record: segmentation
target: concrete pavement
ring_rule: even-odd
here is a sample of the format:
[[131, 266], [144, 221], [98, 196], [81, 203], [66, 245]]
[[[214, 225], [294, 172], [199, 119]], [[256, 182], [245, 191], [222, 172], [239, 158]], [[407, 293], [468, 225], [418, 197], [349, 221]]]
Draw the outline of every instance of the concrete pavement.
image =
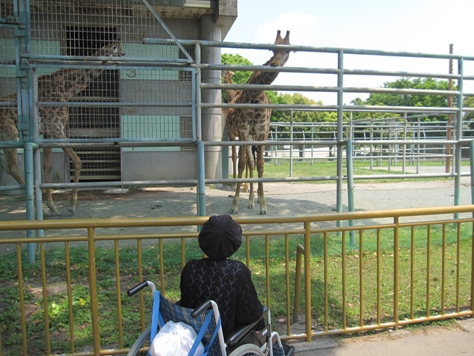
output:
[[422, 326], [409, 330], [403, 329], [394, 332], [386, 331], [371, 335], [356, 335], [337, 338], [330, 337], [318, 338], [310, 343], [295, 343], [296, 356], [376, 356], [380, 355], [387, 356], [401, 355], [406, 356], [443, 356], [474, 355], [474, 319], [459, 320], [454, 324], [447, 327], [441, 326]]

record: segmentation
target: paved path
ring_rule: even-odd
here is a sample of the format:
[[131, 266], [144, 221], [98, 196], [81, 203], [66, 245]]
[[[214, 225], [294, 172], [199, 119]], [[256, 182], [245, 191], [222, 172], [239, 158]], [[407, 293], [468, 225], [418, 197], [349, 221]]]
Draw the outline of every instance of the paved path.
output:
[[381, 355], [386, 356], [393, 356], [397, 355], [410, 356], [443, 356], [474, 355], [474, 319], [458, 320], [453, 326], [446, 327], [438, 326], [429, 326], [416, 328], [411, 331], [407, 331], [403, 329], [395, 332], [384, 331], [376, 335], [364, 336], [347, 336], [341, 339], [326, 337], [321, 339], [317, 339], [313, 342], [308, 344], [296, 344], [296, 356], [377, 356]]

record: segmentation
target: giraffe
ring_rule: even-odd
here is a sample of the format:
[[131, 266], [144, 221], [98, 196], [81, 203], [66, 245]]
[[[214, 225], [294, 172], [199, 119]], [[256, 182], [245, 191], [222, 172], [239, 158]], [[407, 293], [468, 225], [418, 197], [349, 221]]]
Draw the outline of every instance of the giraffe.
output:
[[[238, 138], [238, 130], [237, 130], [234, 112], [234, 108], [225, 108], [224, 113], [226, 117], [225, 122], [225, 127], [227, 136], [230, 141], [236, 141]], [[226, 89], [226, 98], [228, 103], [233, 103], [236, 99], [241, 93], [241, 90]], [[235, 145], [231, 146], [232, 153], [233, 175], [234, 180], [237, 174], [237, 149]], [[229, 84], [233, 84], [231, 77], [235, 74], [233, 72], [226, 70], [223, 74], [224, 83]], [[248, 183], [245, 183], [242, 189], [244, 192], [248, 191], [249, 187]], [[248, 173], [248, 167], [246, 167], [246, 177]]]
[[[233, 121], [237, 127], [238, 137], [243, 141], [266, 141], [270, 130], [270, 126], [271, 108], [235, 108]], [[270, 104], [270, 100], [266, 95], [264, 90], [259, 90], [245, 89], [234, 100], [234, 104]], [[253, 178], [253, 172], [254, 164], [250, 146], [240, 146], [239, 151], [238, 174], [238, 179], [242, 178], [243, 169], [248, 165], [250, 173], [250, 178]], [[254, 72], [246, 83], [252, 85], [252, 84], [269, 85], [275, 80], [279, 73], [278, 71], [268, 71], [262, 70]], [[263, 65], [271, 67], [281, 67], [286, 63], [289, 57], [289, 51], [286, 49], [274, 49], [272, 58]], [[258, 178], [262, 178], [264, 171], [264, 146], [260, 144], [257, 148], [257, 166]], [[267, 210], [266, 201], [264, 195], [263, 182], [258, 182], [258, 187], [257, 192], [261, 215], [267, 215]], [[229, 213], [234, 214], [238, 213], [240, 197], [240, 185], [237, 184], [232, 206]], [[286, 32], [285, 38], [281, 38], [281, 31], [278, 30], [275, 44], [280, 45], [289, 45], [289, 31]], [[252, 209], [254, 205], [255, 196], [253, 188], [253, 183], [250, 183], [250, 190], [248, 208]]]
[[[38, 101], [61, 102], [65, 103], [90, 85], [92, 81], [103, 72], [106, 68], [94, 69], [65, 68], [51, 74], [43, 75], [38, 78]], [[69, 110], [66, 106], [48, 107], [39, 106], [38, 111], [40, 119], [40, 133], [43, 133], [45, 139], [67, 139], [66, 132], [69, 119]], [[18, 114], [16, 105], [7, 107], [0, 107], [0, 141], [15, 141], [19, 138], [17, 129], [18, 121]], [[17, 148], [3, 149], [6, 161], [6, 172], [12, 176], [20, 185], [25, 183], [20, 171], [17, 156]], [[120, 40], [106, 45], [93, 54], [94, 57], [119, 57], [126, 54], [122, 51]], [[81, 160], [72, 148], [68, 147], [61, 148], [74, 164], [74, 183], [78, 183], [81, 169]], [[52, 169], [52, 159], [51, 148], [43, 148], [43, 167], [45, 183], [49, 183]], [[53, 201], [51, 189], [47, 188], [47, 205], [52, 215], [59, 215]], [[72, 188], [69, 211], [74, 214], [77, 201], [77, 188]], [[13, 94], [1, 99], [5, 101], [17, 102], [17, 94]]]
[[[225, 125], [226, 133], [230, 141], [236, 141], [238, 138], [238, 133], [234, 112], [234, 108], [225, 108], [223, 111], [226, 117]], [[241, 93], [241, 90], [226, 89], [226, 98], [228, 103], [233, 103]], [[233, 177], [235, 180], [237, 173], [237, 150], [235, 145], [231, 145], [232, 153], [233, 173]], [[232, 79], [231, 79], [234, 74], [235, 73], [230, 71], [226, 70], [222, 72], [223, 74], [224, 83], [229, 84], [233, 84]], [[256, 161], [256, 154], [257, 150], [256, 146], [252, 146], [252, 156], [254, 160], [254, 164]], [[249, 189], [249, 183], [244, 183], [242, 190], [243, 192], [247, 192]], [[248, 171], [249, 167], [246, 165], [246, 179], [248, 176]]]

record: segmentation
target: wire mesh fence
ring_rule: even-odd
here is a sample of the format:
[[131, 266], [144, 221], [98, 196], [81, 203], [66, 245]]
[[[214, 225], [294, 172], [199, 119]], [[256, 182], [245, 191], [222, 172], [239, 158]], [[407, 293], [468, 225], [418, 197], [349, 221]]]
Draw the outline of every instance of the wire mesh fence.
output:
[[[164, 68], [162, 63], [186, 61], [189, 54], [173, 41], [169, 31], [143, 1], [125, 1], [117, 0], [96, 2], [40, 1], [32, 0], [30, 8], [30, 63], [35, 73], [29, 84], [33, 90], [33, 98], [21, 100], [34, 100], [37, 110], [34, 116], [36, 123], [34, 131], [29, 133], [38, 141], [54, 143], [69, 142], [128, 141], [156, 141], [193, 140], [194, 132], [192, 122], [192, 71], [178, 67]], [[2, 81], [0, 92], [2, 99], [0, 128], [3, 133], [0, 140], [10, 144], [15, 143], [22, 134], [27, 134], [27, 125], [18, 133], [17, 93], [20, 89], [15, 61], [19, 45], [12, 29], [0, 26], [0, 56], [2, 63], [0, 74]], [[121, 180], [121, 151], [129, 152], [130, 148], [88, 146], [84, 145], [73, 147], [82, 162], [81, 180]], [[2, 2], [2, 18], [15, 18], [14, 6], [18, 2], [11, 0]], [[74, 177], [75, 169], [72, 161], [63, 165], [66, 177]], [[168, 42], [159, 44], [144, 43], [144, 38], [157, 38]], [[132, 61], [141, 62], [142, 66], [126, 65]], [[150, 147], [136, 150], [159, 150]], [[175, 151], [176, 147], [160, 148]], [[143, 60], [153, 60], [143, 66]]]

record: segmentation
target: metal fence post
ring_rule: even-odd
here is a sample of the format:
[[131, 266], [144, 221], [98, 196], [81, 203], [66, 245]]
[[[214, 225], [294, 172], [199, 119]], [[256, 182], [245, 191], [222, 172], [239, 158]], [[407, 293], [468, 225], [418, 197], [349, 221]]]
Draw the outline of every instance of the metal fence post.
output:
[[[460, 77], [458, 81], [458, 89], [459, 93], [457, 102], [458, 108], [457, 114], [456, 131], [455, 159], [455, 182], [454, 201], [454, 205], [459, 206], [460, 192], [461, 168], [462, 144], [460, 141], [462, 138], [462, 126], [463, 104], [463, 84], [464, 66], [464, 62], [463, 58], [458, 58], [458, 73]], [[456, 219], [459, 214], [455, 214]]]
[[99, 320], [98, 304], [97, 283], [96, 261], [95, 234], [95, 227], [90, 227], [87, 229], [88, 233], [88, 241], [89, 275], [89, 287], [91, 310], [91, 319], [93, 334], [93, 341], [94, 355], [100, 355], [101, 346], [100, 341], [100, 330], [98, 322]]
[[[205, 198], [205, 156], [203, 139], [202, 134], [202, 100], [200, 87], [202, 78], [201, 73], [201, 69], [199, 65], [197, 65], [195, 80], [196, 80], [196, 84], [192, 89], [196, 91], [195, 95], [196, 99], [196, 109], [195, 113], [196, 123], [197, 151], [197, 173], [198, 177], [197, 192], [197, 215], [202, 216], [206, 215]], [[201, 64], [201, 46], [197, 42], [195, 49], [195, 59], [197, 64]]]
[[310, 222], [305, 220], [304, 225], [305, 232], [304, 253], [304, 266], [305, 288], [305, 321], [306, 341], [310, 342], [312, 338], [312, 305], [311, 270], [311, 239]]

